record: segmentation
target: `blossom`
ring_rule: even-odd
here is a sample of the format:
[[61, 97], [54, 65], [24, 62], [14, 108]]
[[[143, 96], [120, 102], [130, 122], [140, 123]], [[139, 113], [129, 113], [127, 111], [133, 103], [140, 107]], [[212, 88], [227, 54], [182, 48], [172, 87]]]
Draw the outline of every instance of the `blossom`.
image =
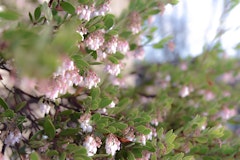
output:
[[22, 137], [22, 134], [18, 131], [14, 131], [16, 132], [10, 132], [6, 138], [5, 138], [4, 142], [6, 145], [13, 146], [16, 144], [14, 143], [19, 143]]
[[83, 132], [92, 132], [93, 128], [90, 123], [90, 121], [91, 115], [89, 114], [85, 114], [81, 116], [79, 120], [80, 124], [81, 129], [82, 127]]
[[124, 136], [124, 137], [130, 141], [134, 141], [135, 136], [134, 131], [135, 130], [131, 127], [126, 128], [123, 132]]
[[107, 55], [106, 52], [101, 49], [97, 49], [99, 50], [96, 50], [97, 54], [97, 59], [101, 61], [105, 59], [106, 59]]
[[81, 85], [89, 89], [93, 88], [91, 87], [96, 87], [99, 82], [100, 84], [100, 78], [97, 76], [95, 72], [91, 71], [88, 72], [86, 77], [84, 77], [83, 82], [82, 81]]
[[113, 101], [107, 106], [110, 108], [114, 108], [115, 107], [115, 103]]
[[125, 52], [126, 54], [129, 50], [129, 43], [125, 40], [118, 40], [117, 48], [117, 52], [118, 51], [124, 54]]
[[77, 7], [76, 12], [76, 13], [79, 17], [79, 19], [89, 21], [90, 20], [93, 8], [86, 5], [81, 5]]
[[136, 34], [140, 32], [141, 30], [141, 18], [139, 14], [140, 13], [133, 11], [135, 12], [130, 13], [129, 18], [129, 24], [128, 26], [130, 31], [134, 34]]
[[110, 0], [106, 0], [104, 3], [97, 8], [96, 9], [94, 12], [94, 16], [99, 16], [99, 15], [103, 16], [108, 12], [110, 11]]
[[49, 104], [42, 102], [40, 102], [39, 105], [40, 111], [44, 114], [42, 115], [49, 114], [51, 107]]
[[112, 75], [117, 76], [119, 73], [120, 75], [121, 68], [120, 64], [108, 64], [105, 66], [105, 70]]
[[113, 156], [115, 155], [117, 150], [120, 150], [120, 146], [121, 144], [119, 140], [118, 139], [114, 134], [111, 133], [107, 136], [106, 141], [106, 146], [105, 144], [106, 153], [111, 155]]
[[190, 93], [189, 87], [187, 86], [183, 86], [179, 92], [179, 96], [182, 98], [183, 98], [187, 97]]
[[87, 36], [87, 37], [84, 42], [85, 42], [85, 44], [89, 49], [93, 50], [97, 50], [104, 44], [105, 38], [104, 40], [104, 35], [103, 31], [99, 30], [96, 31], [91, 33]]
[[118, 44], [118, 39], [116, 37], [112, 37], [110, 40], [105, 43], [106, 48], [106, 52], [110, 54], [115, 54], [117, 50]]
[[88, 156], [94, 156], [92, 155], [96, 154], [97, 150], [98, 147], [99, 149], [102, 143], [100, 139], [101, 138], [96, 137], [95, 139], [93, 136], [89, 136], [89, 134], [85, 139], [84, 144], [83, 142], [83, 146], [87, 149], [87, 152]]

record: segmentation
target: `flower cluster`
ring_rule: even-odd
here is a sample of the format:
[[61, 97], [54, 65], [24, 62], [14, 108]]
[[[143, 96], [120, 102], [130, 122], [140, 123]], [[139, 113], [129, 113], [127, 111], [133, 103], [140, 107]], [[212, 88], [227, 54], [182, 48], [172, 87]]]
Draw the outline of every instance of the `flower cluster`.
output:
[[79, 19], [88, 21], [92, 18], [96, 16], [103, 16], [108, 12], [110, 11], [110, 1], [108, 0], [106, 0], [104, 3], [99, 6], [90, 5], [92, 6], [85, 5], [81, 5], [77, 7], [76, 12], [76, 13], [79, 17]]
[[100, 148], [102, 143], [100, 138], [99, 137], [93, 138], [95, 137], [91, 136], [88, 135], [85, 139], [84, 144], [83, 142], [83, 146], [87, 149], [87, 152], [88, 156], [94, 156], [92, 155], [96, 154], [97, 150], [97, 148]]
[[111, 133], [107, 136], [106, 141], [106, 146], [105, 144], [106, 153], [111, 155], [113, 156], [115, 155], [117, 150], [120, 150], [120, 147], [121, 143], [118, 139], [114, 134]]
[[59, 97], [59, 95], [62, 95], [67, 93], [70, 88], [74, 85], [82, 87], [87, 87], [85, 88], [91, 89], [92, 87], [96, 87], [99, 82], [100, 82], [100, 78], [97, 76], [95, 72], [91, 71], [89, 71], [87, 72], [85, 77], [79, 75], [79, 71], [76, 66], [75, 66], [73, 61], [72, 61], [68, 58], [64, 58], [62, 65], [58, 68], [57, 73], [56, 71], [53, 75], [53, 78], [47, 82], [46, 82], [39, 86], [48, 86], [48, 88], [44, 87], [40, 87], [40, 91], [46, 95], [46, 97], [53, 100]]
[[89, 114], [85, 114], [81, 116], [79, 120], [80, 126], [82, 128], [83, 132], [92, 132], [93, 128], [90, 123], [90, 121], [91, 115]]
[[138, 12], [134, 11], [135, 12], [131, 12], [129, 16], [129, 22], [128, 26], [130, 31], [134, 34], [138, 34], [141, 30], [141, 17]]
[[14, 131], [16, 132], [10, 132], [6, 138], [5, 137], [4, 144], [5, 144], [9, 146], [13, 146], [16, 144], [14, 143], [19, 143], [22, 137], [22, 134], [18, 131]]

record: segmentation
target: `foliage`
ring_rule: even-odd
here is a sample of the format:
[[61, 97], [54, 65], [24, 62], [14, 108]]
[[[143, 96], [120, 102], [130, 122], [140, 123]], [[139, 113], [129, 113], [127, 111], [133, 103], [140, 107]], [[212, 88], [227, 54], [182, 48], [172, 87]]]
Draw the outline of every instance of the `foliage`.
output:
[[[0, 159], [4, 156], [9, 156], [13, 159], [22, 158], [28, 158], [32, 160], [45, 159], [97, 159], [170, 159], [175, 160], [214, 159], [240, 159], [239, 148], [239, 129], [232, 129], [239, 124], [239, 116], [237, 112], [239, 100], [238, 94], [239, 64], [236, 59], [223, 59], [220, 42], [200, 56], [193, 59], [180, 60], [176, 63], [151, 64], [144, 62], [136, 65], [132, 72], [121, 72], [127, 59], [135, 58], [141, 55], [144, 45], [150, 44], [156, 27], [149, 28], [147, 22], [148, 18], [163, 11], [164, 6], [168, 4], [177, 4], [176, 0], [136, 0], [130, 1], [129, 7], [119, 18], [109, 13], [109, 1], [99, 0], [57, 1], [51, 0], [47, 3], [39, 4], [33, 12], [29, 13], [29, 19], [25, 19], [21, 14], [26, 14], [7, 8], [0, 12], [0, 24], [4, 29], [0, 35], [0, 66], [3, 71], [0, 75], [2, 87], [0, 102], [0, 135], [3, 145]], [[169, 41], [175, 37], [167, 36], [152, 46], [159, 49], [169, 46]], [[136, 85], [128, 85], [126, 79], [132, 76], [136, 78]], [[12, 149], [12, 155], [7, 155], [7, 149]], [[147, 39], [147, 43], [143, 43], [141, 39]], [[9, 78], [8, 83], [4, 78]], [[5, 77], [3, 73], [8, 73]]]

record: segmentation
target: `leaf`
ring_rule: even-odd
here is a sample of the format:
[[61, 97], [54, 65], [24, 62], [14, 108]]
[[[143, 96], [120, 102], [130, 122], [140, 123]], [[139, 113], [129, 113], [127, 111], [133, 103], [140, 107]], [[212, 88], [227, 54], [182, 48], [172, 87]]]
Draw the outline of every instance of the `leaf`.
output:
[[46, 117], [44, 123], [44, 127], [43, 125], [44, 129], [44, 130], [48, 137], [51, 139], [55, 137], [56, 131], [55, 127], [52, 122], [50, 118], [48, 117]]
[[67, 155], [66, 152], [62, 152], [59, 158], [59, 160], [65, 160]]
[[26, 106], [27, 102], [25, 101], [22, 102], [17, 105], [15, 110], [16, 110], [17, 113], [19, 111]]
[[104, 19], [104, 24], [106, 28], [106, 29], [110, 29], [114, 24], [114, 15], [110, 14], [107, 14]]
[[30, 155], [30, 160], [40, 160], [40, 158], [37, 152], [33, 151]]
[[124, 58], [124, 55], [122, 53], [118, 52], [116, 52], [113, 56], [120, 60]]
[[41, 7], [39, 6], [35, 9], [34, 13], [34, 17], [36, 21], [40, 18], [41, 14]]
[[79, 3], [84, 4], [88, 4], [89, 2], [89, 0], [78, 0]]
[[100, 88], [98, 87], [94, 88], [93, 89], [92, 87], [91, 92], [92, 99], [94, 99], [98, 97], [99, 97], [100, 93]]
[[208, 142], [208, 138], [206, 137], [196, 137], [195, 140], [200, 143], [207, 143]]
[[46, 19], [49, 21], [51, 21], [53, 17], [51, 9], [49, 8], [47, 2], [44, 2], [42, 6], [42, 10], [44, 14]]
[[0, 18], [7, 20], [17, 20], [19, 18], [19, 14], [14, 11], [6, 10], [5, 11], [1, 11], [0, 14]]
[[118, 59], [111, 55], [109, 56], [108, 57], [108, 58], [111, 62], [115, 64], [119, 64], [119, 63]]
[[28, 14], [31, 22], [33, 23], [34, 22], [32, 14], [29, 12], [29, 14]]
[[171, 130], [167, 132], [165, 136], [165, 139], [167, 143], [173, 143], [173, 142], [177, 136], [173, 133], [173, 130]]
[[99, 106], [101, 108], [103, 108], [109, 105], [110, 103], [111, 105], [112, 99], [106, 98], [102, 98], [100, 103]]
[[10, 109], [6, 109], [8, 110], [4, 110], [6, 111], [2, 113], [3, 118], [4, 117], [13, 118], [15, 115], [14, 111]]
[[184, 153], [179, 153], [177, 154], [170, 158], [172, 159], [169, 160], [182, 160], [183, 156], [184, 158]]
[[135, 156], [134, 155], [131, 151], [127, 151], [127, 160], [135, 160]]
[[68, 128], [66, 129], [61, 131], [59, 135], [62, 136], [71, 136], [75, 135], [80, 131], [76, 128]]
[[122, 122], [115, 122], [110, 125], [113, 126], [114, 126], [119, 129], [122, 130], [126, 129], [128, 126], [128, 125]]
[[47, 156], [50, 157], [54, 156], [59, 155], [59, 152], [56, 150], [48, 150], [46, 153]]
[[139, 132], [145, 135], [149, 134], [151, 130], [148, 128], [142, 125], [140, 125], [135, 128], [138, 132]]
[[166, 43], [172, 39], [173, 39], [173, 36], [169, 35], [171, 36], [168, 36], [162, 39], [157, 43], [153, 45], [153, 48], [159, 49], [163, 48]]
[[73, 55], [72, 58], [74, 62], [78, 69], [83, 70], [87, 69], [89, 66], [89, 64], [84, 60], [83, 60], [81, 56], [77, 55]]
[[5, 110], [9, 109], [8, 105], [7, 104], [4, 100], [4, 98], [3, 100], [0, 96], [0, 104], [3, 108]]
[[157, 150], [154, 148], [157, 148], [153, 146], [152, 142], [148, 141], [147, 141], [145, 146], [144, 147], [145, 149], [151, 152], [155, 152]]
[[61, 2], [61, 4], [60, 4], [64, 11], [65, 11], [70, 14], [75, 14], [75, 9], [73, 5], [67, 2]]

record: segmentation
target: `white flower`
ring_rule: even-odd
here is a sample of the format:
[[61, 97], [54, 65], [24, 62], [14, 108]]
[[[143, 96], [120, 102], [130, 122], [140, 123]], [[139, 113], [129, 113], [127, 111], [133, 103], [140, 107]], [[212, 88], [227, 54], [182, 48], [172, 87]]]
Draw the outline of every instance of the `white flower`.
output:
[[51, 107], [50, 105], [42, 102], [40, 102], [39, 107], [40, 107], [40, 111], [41, 111], [43, 115], [48, 114], [49, 114]]
[[102, 144], [100, 139], [97, 137], [95, 140], [95, 138], [91, 136], [87, 136], [85, 139], [84, 144], [83, 142], [83, 146], [87, 149], [87, 152], [88, 156], [94, 156], [92, 155], [96, 154], [97, 150], [97, 148], [100, 148], [101, 144]]
[[179, 96], [183, 98], [187, 97], [190, 93], [189, 87], [185, 86], [183, 86], [180, 91], [179, 94]]
[[106, 148], [106, 153], [111, 155], [113, 156], [115, 155], [117, 150], [120, 150], [120, 144], [121, 144], [117, 137], [113, 134], [112, 133], [108, 135], [106, 141], [105, 150]]
[[105, 70], [112, 75], [117, 76], [119, 73], [120, 75], [121, 68], [120, 64], [108, 64], [105, 66]]
[[92, 132], [93, 128], [90, 123], [90, 121], [91, 115], [89, 114], [85, 114], [81, 116], [79, 120], [80, 124], [81, 129], [82, 127], [83, 132]]
[[107, 106], [110, 108], [114, 108], [115, 107], [115, 103], [113, 101]]
[[14, 143], [19, 143], [20, 139], [21, 141], [22, 135], [19, 131], [15, 131], [17, 132], [10, 132], [8, 136], [6, 138], [4, 142], [6, 145], [13, 146], [16, 144]]

